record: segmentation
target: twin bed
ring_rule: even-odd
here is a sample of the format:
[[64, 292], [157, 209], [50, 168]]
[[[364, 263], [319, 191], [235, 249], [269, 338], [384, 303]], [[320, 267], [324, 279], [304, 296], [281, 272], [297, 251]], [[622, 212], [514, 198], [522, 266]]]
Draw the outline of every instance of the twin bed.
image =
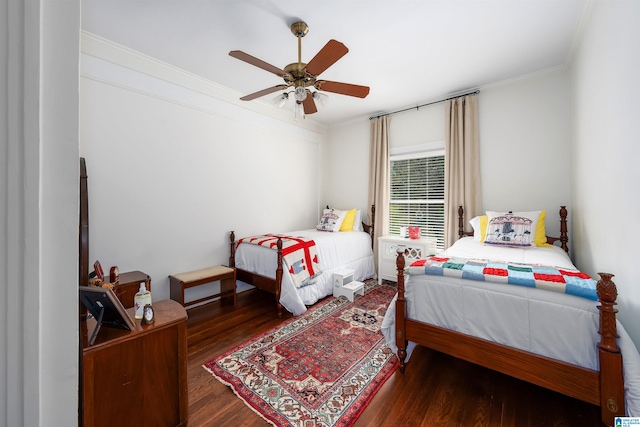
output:
[[[389, 346], [398, 356], [402, 373], [415, 345], [422, 345], [601, 407], [601, 419], [604, 424], [613, 425], [615, 416], [640, 416], [640, 356], [634, 344], [616, 317], [616, 288], [609, 274], [602, 273], [596, 289], [582, 286], [589, 280], [572, 277], [575, 267], [568, 256], [567, 211], [563, 206], [560, 211], [560, 237], [548, 237], [543, 233], [544, 244], [539, 243], [540, 234], [535, 232], [536, 244], [519, 248], [483, 244], [489, 236], [464, 232], [464, 211], [459, 207], [459, 241], [425, 264], [406, 268], [403, 253], [397, 254], [398, 293], [389, 306], [382, 327], [382, 332]], [[279, 315], [283, 307], [298, 316], [310, 305], [332, 293], [332, 273], [346, 269], [354, 270], [354, 281], [375, 277], [372, 247], [373, 226], [363, 225], [362, 231], [330, 233], [314, 230], [293, 231], [285, 235], [314, 239], [323, 269], [311, 285], [297, 286], [287, 268], [283, 267], [282, 240], [274, 240], [275, 251], [264, 246], [237, 243], [233, 231], [230, 236], [230, 266], [236, 267], [238, 280], [275, 294]], [[486, 260], [497, 260], [515, 270], [529, 266], [553, 266], [563, 273], [568, 284], [557, 292], [545, 289], [556, 285], [552, 276], [559, 273], [543, 271], [542, 278], [530, 283], [518, 275], [514, 278], [469, 280], [462, 272], [423, 274], [426, 265], [440, 266], [450, 262], [459, 263], [463, 260], [472, 260], [464, 267], [487, 268]], [[498, 243], [517, 233], [520, 228], [509, 216], [507, 223], [493, 228], [498, 234]], [[525, 239], [534, 240], [534, 235], [520, 232]], [[521, 285], [506, 284], [513, 279]], [[544, 224], [544, 214], [539, 219]]]
[[[229, 266], [235, 267], [237, 280], [274, 294], [279, 316], [284, 308], [297, 316], [306, 311], [306, 307], [333, 293], [333, 273], [347, 269], [354, 271], [354, 280], [362, 281], [376, 276], [372, 245], [374, 224], [368, 225], [361, 221], [361, 214], [357, 214], [352, 231], [341, 231], [331, 232], [312, 229], [287, 232], [281, 235], [298, 237], [314, 240], [322, 271], [314, 280], [312, 284], [297, 286], [288, 269], [283, 266], [283, 244], [281, 239], [274, 240], [274, 250], [263, 246], [236, 242], [234, 232], [230, 232], [230, 253]], [[375, 211], [372, 205], [372, 219]]]
[[[576, 270], [567, 254], [566, 208], [561, 207], [561, 237], [547, 239], [547, 243], [560, 242], [562, 247], [544, 245], [521, 248], [487, 245], [463, 231], [463, 209], [459, 209], [460, 239], [447, 250], [415, 266], [406, 268], [403, 253], [397, 254], [398, 293], [387, 311], [382, 330], [388, 344], [399, 356], [401, 372], [405, 371], [407, 360], [416, 344], [425, 346], [599, 406], [603, 424], [613, 425], [614, 417], [627, 414], [640, 415], [640, 357], [631, 339], [616, 318], [615, 302], [617, 294], [610, 275], [602, 273], [596, 290], [585, 290], [580, 279], [557, 292], [541, 289], [554, 280], [551, 274], [539, 276], [544, 280], [527, 281], [521, 276], [499, 279], [481, 278], [469, 279], [475, 270], [497, 271], [506, 264], [523, 276], [519, 269], [532, 265], [551, 265], [570, 275]], [[505, 282], [522, 280], [519, 287]], [[443, 270], [443, 265], [452, 266], [452, 270]], [[500, 259], [500, 264], [487, 261]]]

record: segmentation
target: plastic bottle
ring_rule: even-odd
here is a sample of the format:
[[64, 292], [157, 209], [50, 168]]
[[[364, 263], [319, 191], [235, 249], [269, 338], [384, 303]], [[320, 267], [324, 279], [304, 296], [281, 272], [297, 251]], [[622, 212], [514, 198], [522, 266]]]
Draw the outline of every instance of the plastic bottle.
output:
[[141, 281], [139, 291], [135, 294], [134, 299], [135, 315], [135, 319], [142, 319], [144, 306], [148, 304], [150, 305], [152, 304], [151, 293], [147, 290], [144, 282]]

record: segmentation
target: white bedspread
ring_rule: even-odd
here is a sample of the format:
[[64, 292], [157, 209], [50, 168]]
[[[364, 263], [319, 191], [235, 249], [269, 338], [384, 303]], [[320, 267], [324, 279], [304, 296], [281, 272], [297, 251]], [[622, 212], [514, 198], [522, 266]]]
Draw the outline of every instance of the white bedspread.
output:
[[[600, 339], [598, 332], [599, 315], [597, 307], [599, 303], [571, 295], [534, 288], [440, 276], [419, 275], [405, 277], [405, 297], [407, 301], [407, 317], [531, 352], [592, 369], [598, 369], [597, 343]], [[462, 238], [441, 255], [547, 265], [575, 269], [568, 255], [560, 247], [521, 248], [488, 247], [470, 238]], [[622, 351], [627, 411], [630, 416], [640, 416], [640, 355], [622, 324], [618, 321], [618, 344]], [[397, 352], [395, 341], [395, 297], [388, 309], [381, 329], [390, 348]], [[410, 343], [407, 353], [411, 353], [416, 344]]]
[[[315, 284], [296, 289], [288, 271], [283, 271], [280, 302], [286, 309], [296, 316], [306, 311], [306, 305], [312, 305], [320, 299], [333, 293], [332, 275], [336, 271], [344, 269], [354, 269], [354, 280], [362, 281], [369, 278], [376, 277], [375, 267], [370, 235], [365, 232], [323, 232], [312, 229], [278, 233], [293, 236], [300, 236], [313, 239], [315, 241], [322, 270], [322, 274], [318, 276]], [[256, 245], [239, 244], [235, 256], [236, 267], [274, 279], [277, 263], [276, 251]]]

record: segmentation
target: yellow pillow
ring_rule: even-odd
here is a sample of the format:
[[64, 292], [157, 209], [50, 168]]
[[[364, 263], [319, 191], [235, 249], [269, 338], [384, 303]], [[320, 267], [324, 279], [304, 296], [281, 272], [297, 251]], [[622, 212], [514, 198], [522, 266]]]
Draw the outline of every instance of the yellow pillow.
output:
[[486, 237], [486, 231], [488, 223], [488, 216], [486, 215], [482, 215], [484, 216], [480, 216], [480, 220], [479, 225], [481, 233], [480, 240], [480, 242], [484, 242]]
[[340, 227], [340, 231], [352, 231], [355, 219], [356, 213], [356, 209], [352, 209], [352, 210], [347, 211], [346, 215]]
[[542, 210], [538, 219], [534, 239], [534, 244], [539, 247], [548, 246], [547, 243], [545, 223], [546, 210]]

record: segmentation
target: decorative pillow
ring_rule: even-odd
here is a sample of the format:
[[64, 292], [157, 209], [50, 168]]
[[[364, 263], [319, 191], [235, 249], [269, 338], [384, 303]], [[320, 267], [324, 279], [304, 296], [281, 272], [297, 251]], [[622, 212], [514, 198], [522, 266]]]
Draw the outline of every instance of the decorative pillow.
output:
[[361, 210], [356, 210], [355, 218], [354, 220], [353, 231], [364, 231], [364, 229], [362, 223], [362, 214]]
[[346, 215], [346, 211], [341, 211], [333, 209], [325, 209], [319, 223], [316, 227], [317, 230], [321, 231], [338, 232], [344, 219]]
[[527, 247], [534, 246], [534, 240], [536, 228], [541, 211], [525, 212], [514, 212], [502, 213], [487, 211], [488, 221], [484, 244], [519, 247]]
[[346, 214], [342, 223], [339, 231], [343, 232], [344, 231], [352, 231], [354, 226], [354, 223], [356, 215], [356, 209], [353, 209], [346, 211]]

